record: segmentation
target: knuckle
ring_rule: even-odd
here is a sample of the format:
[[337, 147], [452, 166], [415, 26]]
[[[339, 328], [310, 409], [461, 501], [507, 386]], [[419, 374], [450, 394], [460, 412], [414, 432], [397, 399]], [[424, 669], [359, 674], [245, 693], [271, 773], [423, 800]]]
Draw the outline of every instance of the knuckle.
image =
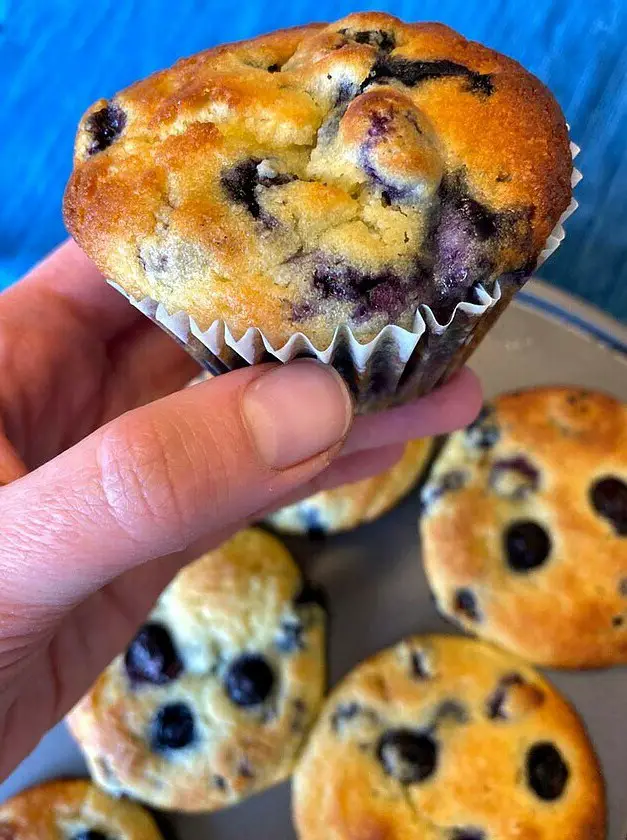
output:
[[[115, 524], [131, 537], [139, 538], [147, 527], [164, 533], [165, 548], [169, 551], [185, 544], [190, 512], [185, 502], [185, 489], [179, 480], [187, 467], [192, 471], [194, 465], [181, 463], [181, 452], [185, 453], [185, 447], [174, 445], [167, 430], [151, 420], [140, 423], [131, 415], [122, 418], [104, 430], [97, 451], [103, 499]], [[172, 454], [174, 449], [179, 460], [175, 467]]]

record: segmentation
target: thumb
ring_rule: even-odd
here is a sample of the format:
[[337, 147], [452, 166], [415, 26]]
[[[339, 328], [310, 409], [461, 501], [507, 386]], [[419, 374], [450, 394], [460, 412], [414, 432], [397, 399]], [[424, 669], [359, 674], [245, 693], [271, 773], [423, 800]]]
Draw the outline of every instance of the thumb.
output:
[[28, 607], [31, 619], [67, 609], [124, 572], [153, 558], [178, 552], [203, 537], [225, 531], [323, 471], [346, 437], [352, 418], [351, 401], [344, 383], [333, 369], [311, 361], [300, 361], [284, 367], [251, 367], [208, 381], [123, 415], [34, 472], [0, 490], [0, 602]]

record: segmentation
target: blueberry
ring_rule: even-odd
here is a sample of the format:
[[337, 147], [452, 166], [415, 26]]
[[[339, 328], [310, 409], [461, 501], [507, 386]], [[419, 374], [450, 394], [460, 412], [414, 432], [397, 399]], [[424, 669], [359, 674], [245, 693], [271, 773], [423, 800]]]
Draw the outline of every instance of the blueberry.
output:
[[221, 182], [224, 189], [232, 201], [245, 207], [256, 220], [260, 217], [261, 209], [256, 194], [256, 189], [259, 184], [258, 166], [261, 160], [251, 158], [237, 164], [223, 173]]
[[378, 758], [387, 774], [404, 784], [416, 783], [425, 781], [436, 771], [438, 759], [438, 745], [430, 735], [406, 729], [397, 729], [385, 733], [380, 740], [377, 749]]
[[455, 594], [454, 607], [455, 611], [462, 614], [467, 618], [473, 621], [481, 621], [481, 616], [477, 602], [476, 596], [468, 588], [461, 588]]
[[227, 781], [222, 775], [216, 774], [213, 777], [213, 784], [215, 788], [221, 792], [226, 792], [227, 788]]
[[467, 478], [467, 474], [460, 470], [453, 470], [444, 474], [438, 479], [424, 485], [421, 491], [420, 498], [422, 511], [425, 512], [437, 501], [447, 493], [459, 491], [464, 488]]
[[117, 104], [109, 103], [103, 108], [95, 112], [86, 121], [85, 128], [91, 134], [92, 140], [87, 152], [91, 155], [100, 152], [111, 146], [116, 139], [120, 136], [125, 127], [127, 119], [124, 111]]
[[343, 29], [338, 32], [346, 38], [361, 44], [366, 44], [374, 47], [382, 52], [390, 52], [396, 47], [396, 42], [394, 34], [383, 30], [370, 30], [354, 31], [347, 29]]
[[507, 561], [511, 569], [516, 572], [525, 573], [533, 570], [543, 565], [549, 556], [551, 549], [551, 539], [543, 527], [532, 521], [518, 521], [509, 526], [504, 536], [504, 549]]
[[540, 481], [540, 472], [524, 455], [511, 458], [495, 461], [491, 469], [489, 480], [490, 485], [498, 495], [518, 500], [522, 500], [538, 489]]
[[325, 537], [326, 533], [318, 507], [311, 507], [304, 504], [300, 511], [300, 518], [307, 531], [307, 536], [311, 539], [320, 539]]
[[452, 835], [451, 840], [486, 840], [486, 836], [484, 832], [480, 830], [471, 828], [464, 828], [462, 829], [456, 829]]
[[553, 801], [559, 799], [565, 789], [570, 775], [568, 767], [556, 746], [549, 742], [538, 742], [528, 751], [526, 759], [526, 771], [527, 783], [540, 799], [547, 801]]
[[81, 831], [77, 834], [73, 835], [72, 836], [71, 840], [110, 840], [109, 836], [97, 830], [89, 829], [87, 830]]
[[276, 647], [283, 653], [294, 653], [305, 648], [304, 634], [305, 630], [302, 622], [297, 618], [284, 619], [281, 623], [279, 633], [276, 639]]
[[596, 482], [591, 488], [590, 497], [592, 505], [597, 512], [611, 523], [618, 536], [627, 536], [627, 483], [615, 477], [607, 476]]
[[412, 651], [411, 656], [411, 673], [414, 678], [422, 680], [426, 680], [431, 678], [431, 671], [429, 667], [429, 664], [423, 651]]
[[296, 608], [310, 606], [315, 606], [320, 607], [323, 611], [328, 611], [328, 599], [325, 590], [319, 585], [310, 581], [305, 581], [295, 597], [293, 602]]
[[163, 706], [157, 713], [152, 723], [151, 732], [151, 744], [154, 751], [159, 752], [182, 749], [190, 745], [195, 739], [195, 723], [192, 713], [186, 704], [179, 702]]
[[439, 723], [443, 720], [447, 720], [462, 724], [467, 723], [469, 719], [469, 715], [465, 707], [459, 702], [455, 700], [445, 700], [440, 706], [437, 712], [437, 722]]
[[487, 715], [490, 720], [505, 719], [508, 717], [504, 710], [504, 705], [507, 698], [508, 689], [514, 686], [524, 685], [524, 680], [521, 675], [514, 673], [507, 675], [501, 679], [497, 688], [492, 696], [488, 699], [487, 706]]
[[125, 669], [132, 684], [148, 683], [154, 685], [164, 685], [176, 679], [183, 670], [183, 665], [177, 653], [169, 632], [161, 623], [151, 622], [142, 626], [128, 647], [124, 659]]
[[496, 445], [500, 437], [500, 432], [498, 427], [492, 418], [493, 411], [490, 407], [484, 406], [476, 420], [466, 428], [465, 433], [466, 441], [471, 447], [483, 450], [489, 449]]
[[248, 708], [262, 705], [270, 695], [273, 689], [275, 681], [274, 674], [270, 666], [262, 656], [251, 654], [244, 654], [232, 662], [225, 676], [225, 686], [227, 694], [233, 703], [244, 708]]
[[281, 65], [277, 63], [272, 63], [274, 64], [269, 65], [267, 69], [267, 72], [271, 73], [275, 73], [280, 71], [281, 67]]
[[346, 704], [342, 704], [337, 707], [333, 713], [330, 720], [330, 725], [334, 732], [338, 732], [343, 728], [346, 723], [351, 721], [361, 713], [362, 709], [356, 702]]
[[489, 95], [493, 92], [492, 76], [481, 74], [471, 70], [465, 66], [445, 59], [432, 61], [424, 60], [416, 60], [387, 56], [379, 56], [375, 62], [364, 85], [394, 79], [410, 87], [415, 86], [425, 81], [448, 77], [459, 77], [465, 79], [467, 88], [470, 92]]

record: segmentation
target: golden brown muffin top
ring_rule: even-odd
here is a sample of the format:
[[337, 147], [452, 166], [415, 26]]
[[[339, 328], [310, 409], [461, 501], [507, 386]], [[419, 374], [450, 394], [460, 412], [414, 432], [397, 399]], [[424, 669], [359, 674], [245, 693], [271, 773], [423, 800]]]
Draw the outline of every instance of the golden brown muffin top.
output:
[[140, 806], [127, 800], [119, 800], [109, 796], [86, 780], [66, 780], [46, 783], [24, 791], [0, 806], [0, 840], [161, 840], [161, 836], [151, 816]]
[[610, 396], [568, 387], [544, 387], [504, 395], [494, 400], [468, 429], [452, 435], [437, 459], [423, 491], [424, 511], [421, 527], [426, 572], [441, 611], [469, 629], [537, 663], [555, 667], [600, 667], [627, 662], [627, 406]]
[[525, 663], [486, 644], [460, 637], [414, 636], [378, 654], [355, 668], [330, 695], [298, 766], [294, 781], [294, 814], [299, 840], [498, 840], [602, 840], [605, 836], [604, 787], [598, 763], [578, 716], [547, 680]]
[[65, 196], [65, 219], [69, 230], [104, 273], [134, 298], [153, 297], [173, 313], [183, 309], [204, 329], [223, 318], [237, 338], [250, 326], [259, 326], [276, 347], [301, 330], [322, 350], [342, 321], [349, 324], [360, 341], [370, 340], [389, 322], [411, 329], [418, 304], [430, 304], [443, 321], [479, 282], [490, 290], [500, 275], [528, 276], [551, 230], [569, 204], [572, 163], [565, 119], [549, 90], [516, 62], [433, 22], [407, 24], [385, 13], [356, 13], [333, 24], [291, 29], [202, 52], [127, 88], [110, 101], [98, 100], [83, 117], [76, 140], [75, 167]]
[[68, 723], [86, 758], [92, 775], [102, 787], [117, 795], [129, 795], [160, 808], [196, 812], [216, 810], [231, 805], [284, 779], [291, 773], [297, 754], [320, 706], [325, 686], [325, 614], [319, 602], [319, 593], [306, 583], [286, 548], [274, 537], [258, 529], [246, 529], [181, 571], [160, 597], [152, 613], [123, 654], [115, 659], [69, 715]]

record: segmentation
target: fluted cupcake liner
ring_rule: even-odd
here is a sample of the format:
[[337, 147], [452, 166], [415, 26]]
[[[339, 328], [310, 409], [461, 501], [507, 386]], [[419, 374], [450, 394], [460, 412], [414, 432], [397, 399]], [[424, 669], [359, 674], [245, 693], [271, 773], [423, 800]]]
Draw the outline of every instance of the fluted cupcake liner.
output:
[[[482, 285], [475, 286], [467, 300], [457, 305], [447, 323], [440, 324], [429, 306], [421, 305], [417, 308], [412, 331], [393, 325], [386, 326], [370, 343], [361, 344], [346, 324], [338, 326], [331, 342], [325, 349], [316, 348], [302, 332], [295, 333], [281, 347], [274, 347], [260, 328], [250, 327], [240, 339], [235, 338], [224, 321], [217, 320], [206, 330], [201, 330], [192, 317], [184, 312], [169, 313], [163, 304], [149, 297], [136, 301], [113, 281], [108, 281], [145, 315], [171, 335], [207, 370], [215, 375], [246, 366], [272, 361], [288, 362], [297, 358], [310, 357], [331, 365], [342, 375], [353, 395], [358, 413], [366, 413], [406, 402], [431, 391], [462, 366], [509, 303], [524, 281], [505, 275], [495, 283], [490, 294]], [[537, 263], [536, 269], [558, 248], [565, 236], [564, 222], [576, 209], [578, 205], [574, 197], [549, 237]], [[573, 166], [572, 187], [576, 186], [582, 178], [581, 173]], [[573, 160], [581, 150], [571, 142]]]

